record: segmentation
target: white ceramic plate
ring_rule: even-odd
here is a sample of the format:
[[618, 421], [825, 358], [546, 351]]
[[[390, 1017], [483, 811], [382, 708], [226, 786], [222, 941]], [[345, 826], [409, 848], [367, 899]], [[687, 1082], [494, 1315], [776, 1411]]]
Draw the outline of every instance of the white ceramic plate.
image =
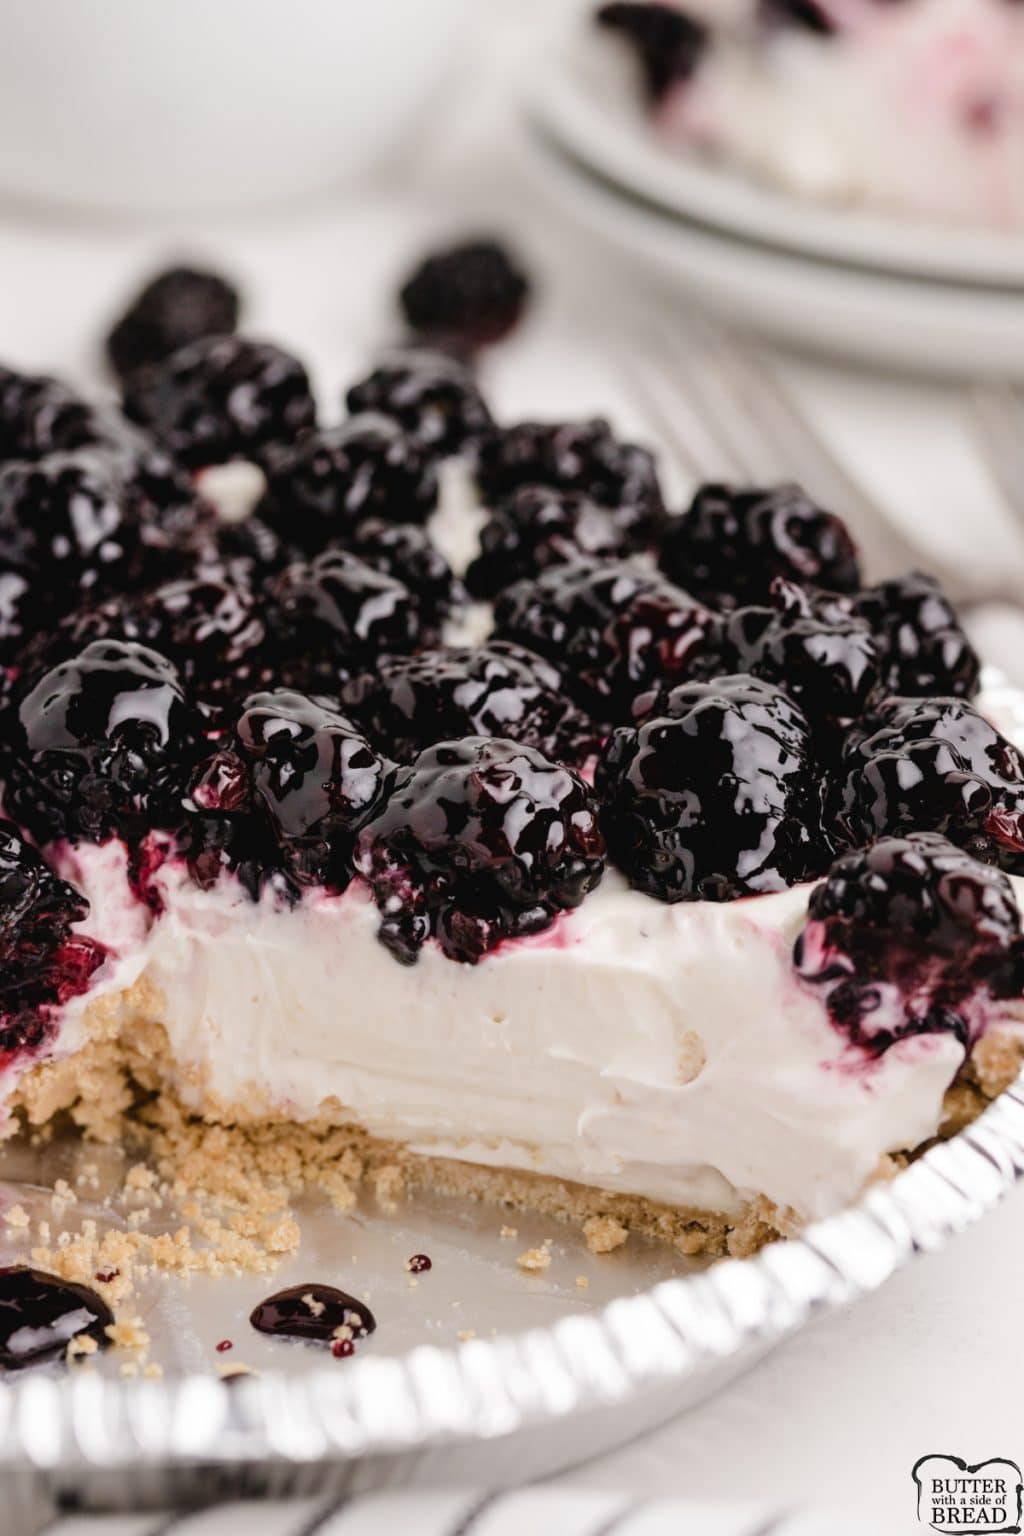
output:
[[749, 326], [784, 342], [885, 367], [943, 373], [1020, 375], [1024, 370], [1024, 291], [928, 278], [834, 262], [753, 241], [698, 220], [690, 220], [629, 191], [592, 169], [542, 128], [535, 127], [535, 163], [545, 187], [561, 209], [611, 245], [646, 264], [662, 278], [735, 324]]
[[531, 75], [530, 112], [549, 136], [591, 172], [631, 194], [709, 231], [740, 238], [774, 252], [796, 254], [880, 273], [901, 274], [1024, 293], [1024, 235], [924, 222], [801, 199], [709, 161], [669, 149], [653, 132], [624, 51], [586, 22], [579, 23], [537, 64]]

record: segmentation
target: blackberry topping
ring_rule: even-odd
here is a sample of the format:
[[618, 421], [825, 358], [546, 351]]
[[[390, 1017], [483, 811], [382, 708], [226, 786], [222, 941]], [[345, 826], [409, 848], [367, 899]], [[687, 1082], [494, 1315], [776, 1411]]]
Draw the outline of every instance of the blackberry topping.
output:
[[177, 826], [200, 723], [184, 692], [178, 671], [166, 657], [137, 643], [96, 639], [73, 658], [20, 680], [13, 701], [5, 800], [8, 811], [40, 841], [63, 837], [102, 841], [113, 835], [135, 842], [152, 828]]
[[0, 567], [0, 669], [12, 665], [38, 632], [41, 625], [45, 625], [52, 617], [46, 594], [37, 590], [24, 573]]
[[8, 458], [32, 459], [82, 446], [95, 441], [96, 423], [93, 408], [64, 385], [49, 377], [27, 375], [0, 366], [0, 462]]
[[210, 335], [226, 335], [236, 330], [239, 313], [239, 296], [237, 290], [219, 275], [205, 270], [183, 267], [163, 271], [145, 286], [113, 327], [106, 341], [107, 355], [114, 370], [122, 379], [141, 365], [159, 362], [182, 347]]
[[968, 1049], [984, 1029], [986, 1000], [1019, 996], [1024, 985], [1024, 942], [1021, 938], [1021, 917], [1007, 876], [981, 863], [936, 832], [914, 832], [905, 837], [885, 837], [866, 848], [842, 855], [810, 897], [808, 922], [796, 943], [793, 963], [804, 982], [823, 991], [832, 1023], [854, 1045], [878, 1057], [898, 1041], [914, 1035], [950, 1033]]
[[970, 697], [977, 691], [981, 663], [959, 623], [956, 614], [937, 581], [924, 573], [914, 572], [872, 587], [854, 597], [855, 612], [868, 621], [884, 646], [888, 663], [884, 680], [887, 692], [910, 696], [940, 695]]
[[72, 454], [53, 455], [34, 463], [14, 461], [0, 468], [0, 561], [26, 573], [38, 573], [40, 590], [45, 593], [47, 606], [68, 608], [83, 595], [130, 588], [159, 576], [173, 561], [173, 543], [157, 529], [147, 529], [142, 515], [146, 509], [105, 456], [85, 449]]
[[213, 336], [196, 341], [158, 362], [137, 369], [125, 382], [124, 407], [130, 419], [149, 427], [174, 456], [194, 469], [236, 457], [259, 458], [269, 443], [287, 441], [315, 423], [315, 407], [305, 369], [293, 356], [272, 344], [253, 341], [240, 336]]
[[629, 3], [625, 0], [601, 6], [597, 13], [598, 24], [620, 34], [635, 49], [649, 99], [657, 103], [674, 85], [689, 80], [696, 70], [709, 43], [708, 29], [673, 3]]
[[823, 832], [817, 768], [813, 759], [807, 721], [782, 690], [748, 676], [730, 676], [708, 683], [687, 683], [670, 690], [657, 712], [640, 726], [615, 729], [598, 764], [596, 786], [603, 802], [602, 823], [611, 859], [624, 870], [633, 886], [666, 902], [701, 899], [717, 901], [782, 889], [823, 870], [830, 852]]
[[254, 896], [265, 874], [280, 869], [294, 887], [323, 886], [340, 891], [350, 882], [353, 835], [379, 805], [392, 770], [391, 766], [329, 701], [279, 689], [250, 695], [226, 743], [201, 768], [190, 797], [201, 815], [191, 834], [190, 866], [199, 884], [210, 884], [225, 864], [236, 869]]
[[495, 504], [525, 485], [542, 485], [561, 490], [579, 492], [602, 506], [613, 508], [625, 523], [653, 538], [660, 530], [664, 519], [664, 504], [652, 454], [644, 448], [617, 440], [607, 421], [599, 418], [579, 423], [548, 423], [524, 422], [496, 434], [481, 446], [477, 475], [484, 497]]
[[499, 640], [477, 648], [428, 650], [411, 657], [398, 657], [382, 662], [370, 674], [347, 685], [343, 697], [374, 740], [381, 741], [396, 760], [407, 763], [436, 741], [472, 736], [499, 736], [539, 750], [555, 760], [581, 764], [596, 748], [595, 728], [564, 694], [561, 673], [547, 661], [518, 646]]
[[375, 412], [393, 418], [420, 451], [438, 458], [461, 453], [494, 431], [491, 414], [469, 369], [446, 353], [424, 349], [412, 349], [393, 354], [367, 377], [347, 390], [346, 405], [352, 413]]
[[399, 297], [402, 313], [413, 331], [436, 341], [451, 342], [469, 351], [500, 340], [515, 327], [525, 306], [530, 288], [527, 278], [507, 249], [494, 240], [476, 240], [459, 244], [426, 257], [402, 286]]
[[382, 915], [379, 938], [401, 962], [412, 963], [431, 934], [449, 958], [474, 964], [504, 939], [536, 933], [548, 926], [560, 911], [577, 906], [602, 877], [605, 853], [592, 792], [580, 777], [534, 749], [501, 738], [469, 737], [432, 746], [399, 773], [384, 810], [360, 832], [355, 865], [369, 882]]
[[293, 563], [268, 585], [270, 612], [268, 627], [276, 645], [276, 674], [286, 686], [335, 693], [341, 681], [390, 653], [405, 654], [416, 648], [421, 638], [422, 620], [417, 600], [405, 585], [345, 551], [330, 548], [310, 561]]
[[395, 423], [381, 415], [357, 415], [338, 427], [307, 434], [298, 441], [269, 453], [267, 467], [268, 491], [256, 512], [277, 534], [310, 555], [319, 553], [330, 540], [343, 539], [361, 518], [375, 516], [398, 522], [422, 522], [437, 503], [436, 473]]
[[670, 521], [664, 537], [660, 563], [670, 578], [710, 603], [725, 607], [766, 601], [773, 579], [780, 576], [800, 584], [825, 587], [837, 592], [853, 592], [861, 585], [856, 548], [842, 520], [813, 504], [800, 487], [788, 484], [766, 489], [740, 490], [721, 484], [707, 484], [698, 490], [687, 513]]
[[495, 608], [496, 632], [557, 662], [580, 703], [598, 719], [629, 720], [638, 697], [691, 676], [699, 658], [715, 644], [716, 616], [660, 574], [626, 562], [579, 562], [551, 567], [533, 581], [520, 581], [499, 596]]
[[269, 682], [266, 634], [259, 602], [247, 585], [210, 575], [168, 582], [151, 590], [125, 598], [116, 598], [72, 616], [63, 626], [60, 639], [65, 652], [77, 650], [91, 639], [116, 639], [137, 642], [158, 651], [175, 664], [188, 690], [205, 704], [221, 704], [240, 697]]
[[644, 514], [634, 521], [635, 508], [624, 508], [621, 512], [598, 504], [578, 492], [561, 491], [543, 486], [523, 486], [493, 510], [480, 534], [480, 554], [473, 560], [466, 574], [467, 587], [475, 597], [490, 598], [520, 578], [533, 576], [552, 565], [584, 558], [619, 558], [641, 553], [650, 548], [651, 530]]
[[102, 946], [70, 931], [88, 915], [89, 903], [75, 889], [57, 877], [9, 821], [0, 821], [0, 1063], [19, 1050], [36, 1048], [46, 1040], [48, 1006], [64, 1002], [84, 990], [93, 971], [103, 962]]
[[[708, 659], [700, 670], [710, 677], [720, 670], [747, 673], [785, 689], [816, 727], [840, 727], [859, 718], [877, 695], [883, 671], [882, 661], [869, 624], [848, 613], [812, 614], [794, 603], [781, 608], [741, 607], [724, 616], [716, 644], [716, 654]], [[773, 592], [773, 601], [786, 600], [778, 587]]]
[[357, 525], [346, 544], [356, 554], [377, 570], [403, 583], [416, 597], [425, 623], [435, 627], [467, 597], [462, 584], [455, 576], [447, 560], [422, 526], [410, 523], [393, 523], [371, 517]]
[[859, 845], [879, 836], [928, 830], [942, 833], [977, 858], [1016, 873], [1024, 872], [1024, 755], [965, 701], [952, 697], [931, 699], [888, 698], [852, 734], [842, 766], [844, 774], [837, 795], [839, 824], [847, 841]]

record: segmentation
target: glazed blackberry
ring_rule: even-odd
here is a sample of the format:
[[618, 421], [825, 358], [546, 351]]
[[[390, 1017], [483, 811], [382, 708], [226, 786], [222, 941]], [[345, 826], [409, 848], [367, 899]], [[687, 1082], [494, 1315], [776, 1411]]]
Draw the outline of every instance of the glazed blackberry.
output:
[[222, 706], [232, 699], [237, 700], [269, 682], [270, 668], [266, 631], [261, 614], [261, 603], [247, 585], [210, 575], [168, 582], [147, 591], [112, 600], [74, 614], [62, 626], [58, 641], [65, 652], [74, 652], [91, 639], [112, 639], [136, 642], [161, 653], [176, 666], [189, 693], [206, 705]]
[[201, 723], [182, 686], [179, 672], [166, 657], [132, 641], [94, 640], [75, 657], [20, 678], [12, 700], [8, 730], [5, 805], [10, 814], [40, 842], [66, 837], [99, 842], [116, 835], [134, 843], [152, 829], [177, 825]]
[[884, 646], [887, 664], [884, 680], [887, 692], [909, 696], [943, 695], [970, 698], [977, 692], [981, 662], [961, 627], [956, 614], [937, 581], [924, 573], [915, 572], [880, 584], [854, 596], [854, 611], [868, 622]]
[[324, 700], [281, 689], [250, 695], [226, 742], [200, 769], [190, 796], [199, 814], [191, 830], [190, 869], [200, 885], [210, 885], [224, 866], [235, 869], [254, 896], [266, 878], [281, 873], [296, 891], [316, 885], [340, 892], [349, 883], [354, 835], [381, 803], [393, 766], [371, 746], [354, 725]]
[[148, 530], [142, 516], [146, 509], [106, 456], [87, 449], [69, 454], [52, 455], [34, 463], [14, 461], [0, 468], [0, 562], [36, 578], [50, 608], [68, 607], [88, 595], [130, 589], [155, 578], [174, 564], [174, 545], [156, 528]]
[[269, 610], [267, 627], [274, 640], [276, 676], [285, 686], [317, 692], [336, 693], [341, 682], [389, 654], [406, 654], [419, 644], [423, 627], [418, 601], [405, 585], [375, 569], [351, 553], [330, 548], [310, 561], [293, 563], [269, 583], [267, 591]]
[[717, 616], [660, 574], [626, 562], [579, 562], [551, 567], [535, 580], [518, 582], [500, 595], [495, 606], [495, 633], [549, 658], [559, 666], [579, 703], [598, 720], [630, 721], [638, 697], [691, 676], [699, 658], [707, 654], [717, 638]]
[[853, 732], [841, 768], [837, 796], [837, 819], [845, 840], [857, 846], [882, 835], [898, 836], [915, 831], [938, 831], [979, 859], [1015, 873], [1024, 873], [1024, 755], [965, 701], [954, 697], [929, 699], [889, 698]]
[[102, 963], [104, 951], [98, 943], [70, 931], [88, 915], [89, 903], [72, 886], [57, 878], [11, 822], [0, 821], [0, 1048], [0, 1062], [5, 1062], [15, 1052], [40, 1046], [47, 1036], [47, 1007], [65, 1002], [85, 989], [89, 976]]
[[839, 592], [853, 592], [861, 585], [856, 549], [843, 521], [814, 504], [799, 486], [787, 484], [765, 489], [741, 490], [714, 482], [699, 488], [686, 514], [669, 522], [662, 544], [660, 563], [668, 577], [707, 602], [724, 608], [765, 601], [775, 577]]
[[258, 459], [270, 443], [287, 442], [315, 424], [315, 407], [305, 369], [292, 355], [273, 345], [237, 336], [215, 336], [196, 341], [160, 361], [137, 369], [124, 384], [124, 409], [131, 419], [149, 428], [174, 456], [193, 469], [239, 457]]
[[615, 729], [599, 762], [595, 783], [602, 802], [602, 823], [611, 859], [626, 873], [631, 885], [663, 901], [701, 900], [724, 901], [747, 895], [781, 890], [826, 868], [831, 851], [823, 829], [818, 779], [807, 721], [785, 692], [767, 683], [743, 675], [721, 677], [712, 683], [687, 683], [670, 690], [656, 713], [640, 726]]
[[794, 948], [794, 966], [804, 982], [823, 991], [832, 1023], [856, 1046], [876, 1057], [910, 1035], [950, 1033], [968, 1049], [985, 1027], [985, 1003], [993, 997], [1019, 997], [1024, 986], [1024, 951], [1020, 913], [1008, 878], [934, 832], [915, 832], [903, 837], [884, 837], [868, 847], [842, 855], [810, 897], [808, 922]]
[[428, 255], [413, 271], [400, 289], [399, 300], [403, 315], [413, 331], [430, 340], [450, 343], [469, 352], [502, 339], [517, 325], [529, 296], [529, 283], [517, 260], [496, 240], [472, 240]]
[[869, 624], [849, 613], [835, 612], [813, 615], [796, 605], [788, 604], [777, 586], [772, 600], [784, 602], [783, 608], [754, 606], [735, 609], [723, 617], [713, 653], [699, 670], [710, 679], [718, 671], [747, 673], [784, 689], [804, 712], [814, 726], [832, 731], [858, 719], [877, 697], [883, 677], [883, 663]]
[[145, 285], [113, 327], [106, 341], [106, 351], [113, 370], [123, 379], [141, 365], [160, 362], [178, 349], [208, 336], [231, 334], [237, 327], [240, 306], [238, 291], [215, 272], [180, 266], [162, 272]]
[[583, 558], [604, 559], [627, 557], [650, 549], [651, 535], [648, 521], [642, 514], [636, 522], [630, 515], [638, 509], [626, 508], [621, 512], [597, 504], [578, 492], [561, 491], [543, 486], [525, 486], [510, 495], [491, 514], [481, 530], [479, 553], [466, 572], [466, 583], [473, 596], [487, 600], [517, 580], [533, 576], [553, 565]]
[[91, 406], [58, 381], [49, 377], [28, 375], [0, 366], [0, 463], [7, 459], [35, 459], [52, 453], [68, 451], [94, 441], [96, 432], [95, 416]]
[[308, 433], [295, 442], [272, 451], [267, 458], [267, 491], [256, 514], [281, 537], [307, 554], [317, 554], [332, 540], [344, 539], [359, 520], [371, 516], [398, 522], [422, 522], [437, 502], [436, 473], [393, 420], [369, 413], [355, 416], [338, 427]]
[[611, 507], [622, 521], [652, 540], [660, 533], [666, 513], [653, 455], [644, 448], [616, 439], [607, 421], [597, 418], [578, 423], [548, 423], [524, 422], [500, 432], [482, 444], [477, 475], [485, 500], [494, 505], [525, 485], [542, 485], [555, 489], [580, 493], [602, 506]]
[[400, 770], [385, 808], [359, 833], [355, 864], [370, 885], [382, 916], [379, 938], [400, 961], [411, 964], [432, 934], [448, 958], [474, 964], [504, 939], [534, 934], [549, 926], [558, 912], [577, 906], [602, 877], [605, 851], [593, 793], [582, 779], [534, 749], [501, 738], [469, 737], [428, 747], [410, 766]]
[[674, 85], [687, 81], [694, 74], [709, 43], [708, 31], [704, 25], [674, 4], [662, 3], [634, 3], [630, 0], [615, 0], [600, 7], [596, 16], [599, 24], [620, 34], [635, 51], [649, 99], [657, 103]]
[[383, 661], [369, 674], [346, 686], [342, 700], [364, 724], [371, 738], [382, 743], [393, 757], [405, 764], [438, 740], [454, 740], [466, 736], [499, 736], [541, 751], [554, 760], [580, 765], [598, 746], [595, 728], [566, 696], [560, 671], [540, 657], [511, 643], [494, 641], [476, 648], [443, 648]]
[[393, 419], [421, 452], [440, 458], [468, 451], [494, 431], [493, 419], [471, 372], [463, 364], [443, 352], [425, 349], [409, 349], [389, 355], [368, 377], [349, 388], [346, 397], [347, 408], [353, 413], [378, 412]]
[[468, 598], [462, 583], [456, 578], [447, 560], [422, 526], [411, 523], [393, 523], [377, 518], [369, 518], [357, 525], [345, 543], [348, 548], [375, 569], [403, 583], [416, 597], [425, 625], [436, 629], [443, 619]]

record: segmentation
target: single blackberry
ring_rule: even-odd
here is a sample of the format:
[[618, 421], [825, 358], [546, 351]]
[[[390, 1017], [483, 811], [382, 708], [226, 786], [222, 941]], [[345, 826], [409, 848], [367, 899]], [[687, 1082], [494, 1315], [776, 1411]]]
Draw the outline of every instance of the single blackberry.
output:
[[633, 3], [629, 0], [614, 0], [599, 7], [596, 18], [599, 24], [620, 34], [635, 51], [649, 99], [657, 103], [674, 86], [690, 79], [699, 65], [709, 44], [709, 33], [705, 25], [673, 3]]
[[880, 584], [854, 596], [854, 611], [868, 622], [884, 646], [887, 663], [884, 681], [888, 692], [908, 696], [944, 695], [971, 698], [977, 690], [981, 664], [940, 585], [932, 576], [915, 572]]
[[254, 896], [267, 876], [281, 874], [296, 891], [313, 885], [339, 891], [349, 884], [354, 835], [381, 803], [393, 766], [372, 748], [354, 725], [324, 700], [281, 689], [250, 695], [223, 746], [200, 767], [190, 795], [198, 814], [190, 830], [189, 864], [200, 885], [210, 884], [225, 866], [236, 870]]
[[594, 780], [602, 802], [602, 823], [611, 859], [623, 869], [633, 886], [664, 901], [722, 900], [783, 889], [822, 871], [831, 853], [823, 828], [819, 785], [806, 718], [785, 693], [765, 682], [743, 675], [721, 677], [712, 683], [685, 683], [669, 691], [655, 714], [640, 726], [616, 728], [606, 745]]
[[879, 705], [852, 734], [843, 762], [837, 794], [837, 820], [845, 840], [856, 846], [883, 835], [897, 836], [916, 831], [939, 831], [979, 859], [1016, 873], [1024, 873], [1024, 755], [965, 701], [954, 697], [923, 699], [891, 698]]
[[529, 282], [515, 258], [496, 240], [472, 240], [428, 255], [407, 278], [399, 293], [401, 311], [413, 331], [433, 341], [450, 342], [470, 352], [504, 338], [518, 323], [529, 296]]
[[310, 561], [292, 564], [270, 582], [267, 590], [269, 607], [268, 630], [274, 641], [277, 677], [287, 687], [335, 694], [342, 681], [388, 654], [403, 654], [415, 649], [421, 638], [422, 618], [416, 598], [401, 582], [374, 569], [353, 554], [330, 548]]
[[878, 695], [883, 669], [882, 659], [868, 623], [851, 615], [812, 616], [794, 605], [782, 608], [753, 606], [738, 608], [724, 615], [713, 651], [698, 670], [711, 679], [720, 671], [746, 673], [784, 689], [804, 712], [814, 726], [831, 731], [859, 718]]
[[814, 504], [799, 486], [788, 484], [748, 491], [712, 482], [699, 489], [686, 513], [670, 522], [663, 538], [660, 563], [670, 578], [705, 601], [723, 608], [766, 601], [775, 577], [839, 592], [853, 592], [861, 585], [856, 548], [842, 520]]
[[288, 441], [315, 423], [315, 407], [305, 369], [293, 356], [273, 345], [234, 335], [206, 337], [179, 350], [161, 361], [139, 368], [125, 381], [124, 408], [129, 418], [147, 427], [183, 463], [195, 469], [237, 457], [258, 459], [270, 443]]
[[660, 533], [664, 520], [664, 503], [652, 453], [642, 447], [617, 440], [606, 420], [598, 418], [574, 423], [523, 422], [495, 434], [481, 445], [477, 475], [485, 500], [494, 505], [525, 485], [542, 485], [558, 490], [578, 492], [602, 506], [613, 508], [622, 522], [636, 530], [636, 537], [654, 538]]
[[141, 365], [160, 362], [178, 349], [208, 336], [230, 334], [236, 330], [240, 307], [238, 291], [215, 272], [187, 267], [164, 270], [145, 285], [113, 327], [106, 341], [106, 351], [113, 370], [123, 379]]
[[376, 412], [392, 418], [420, 451], [438, 459], [468, 451], [494, 431], [492, 416], [469, 369], [446, 353], [425, 349], [409, 349], [390, 354], [368, 377], [352, 386], [346, 394], [347, 408], [353, 413]]
[[201, 724], [182, 687], [178, 671], [167, 658], [137, 643], [96, 639], [73, 658], [20, 677], [13, 696], [7, 746], [6, 809], [41, 842], [68, 836], [99, 842], [115, 835], [136, 842], [150, 829], [176, 826]]
[[422, 526], [412, 523], [396, 523], [369, 517], [357, 525], [345, 543], [346, 547], [375, 569], [403, 583], [416, 597], [425, 625], [438, 629], [442, 620], [468, 598], [461, 583], [455, 576], [446, 558]]
[[281, 537], [308, 554], [318, 554], [331, 540], [344, 540], [358, 521], [370, 515], [397, 522], [422, 522], [437, 502], [436, 473], [392, 419], [369, 413], [352, 417], [340, 426], [306, 434], [295, 442], [273, 450], [267, 457], [267, 492], [257, 509], [257, 515]]
[[0, 463], [7, 459], [33, 459], [58, 452], [64, 452], [94, 442], [97, 429], [94, 409], [66, 386], [49, 377], [28, 375], [0, 366]]
[[369, 881], [382, 916], [379, 938], [401, 962], [412, 963], [431, 934], [450, 958], [474, 964], [504, 939], [534, 934], [548, 926], [560, 911], [577, 906], [602, 877], [605, 853], [592, 792], [582, 779], [534, 749], [501, 738], [470, 737], [429, 747], [410, 766], [400, 770], [384, 809], [358, 834], [355, 868]]
[[552, 565], [570, 562], [581, 558], [604, 559], [627, 557], [650, 549], [651, 532], [648, 520], [642, 514], [634, 521], [635, 508], [614, 509], [597, 504], [581, 493], [526, 485], [510, 495], [491, 514], [481, 530], [479, 555], [473, 560], [466, 574], [467, 587], [476, 598], [491, 598], [516, 580], [533, 576]]
[[913, 832], [904, 837], [884, 837], [865, 848], [842, 855], [810, 897], [808, 922], [794, 946], [794, 965], [803, 982], [822, 991], [833, 1024], [851, 1043], [877, 1057], [907, 1036], [950, 1032], [967, 1049], [983, 1031], [992, 997], [1019, 997], [1024, 986], [1024, 945], [1018, 908], [1009, 879], [934, 832]]
[[594, 727], [564, 694], [561, 674], [551, 663], [518, 646], [497, 640], [476, 648], [449, 648], [423, 651], [411, 657], [397, 657], [381, 662], [372, 672], [346, 686], [342, 697], [373, 739], [382, 743], [397, 761], [408, 762], [439, 740], [454, 740], [466, 736], [499, 736], [542, 751], [550, 759], [580, 765], [598, 746]]
[[638, 698], [691, 676], [698, 661], [716, 643], [717, 617], [659, 573], [625, 562], [578, 562], [549, 568], [533, 581], [521, 581], [500, 594], [495, 605], [495, 633], [541, 654], [558, 664], [579, 702], [598, 720], [629, 721]]

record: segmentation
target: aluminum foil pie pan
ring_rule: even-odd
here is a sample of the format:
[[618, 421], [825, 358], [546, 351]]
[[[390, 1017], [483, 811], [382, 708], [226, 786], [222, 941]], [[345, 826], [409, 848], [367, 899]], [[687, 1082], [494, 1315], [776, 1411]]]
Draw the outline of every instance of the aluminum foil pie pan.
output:
[[[239, 1496], [354, 1492], [390, 1483], [461, 1481], [518, 1483], [598, 1454], [701, 1401], [810, 1319], [877, 1289], [918, 1252], [936, 1250], [998, 1203], [1024, 1171], [1024, 1072], [975, 1122], [946, 1142], [937, 1143], [890, 1181], [873, 1185], [855, 1205], [747, 1259], [693, 1260], [635, 1237], [613, 1254], [594, 1256], [574, 1229], [549, 1220], [421, 1191], [383, 1209], [368, 1191], [346, 1218], [313, 1196], [298, 1203], [302, 1246], [273, 1276], [155, 1278], [142, 1281], [137, 1306], [165, 1375], [160, 1379], [124, 1378], [118, 1351], [108, 1351], [94, 1370], [50, 1368], [0, 1377], [0, 1489], [5, 1499], [4, 1536], [29, 1536], [57, 1502], [80, 1508], [157, 1507]], [[248, 1327], [248, 1311], [272, 1289], [301, 1282], [334, 1282], [370, 1302], [380, 1326], [353, 1358], [337, 1360], [314, 1348], [263, 1340]], [[68, 1220], [114, 1221], [102, 1195], [119, 1187], [124, 1170], [120, 1152], [60, 1141], [40, 1151], [14, 1142], [0, 1151], [0, 1200], [23, 1204], [31, 1215], [49, 1214], [53, 1185], [90, 1161], [95, 1191], [68, 1212]], [[1024, 699], [986, 677], [986, 692], [1005, 729], [1024, 736]], [[518, 1253], [549, 1240], [553, 1263], [540, 1275], [526, 1275], [515, 1265]], [[25, 1243], [0, 1223], [0, 1264], [25, 1260]], [[431, 1272], [412, 1278], [405, 1260], [422, 1251], [432, 1256]], [[224, 1360], [256, 1371], [227, 1381], [216, 1373]]]

